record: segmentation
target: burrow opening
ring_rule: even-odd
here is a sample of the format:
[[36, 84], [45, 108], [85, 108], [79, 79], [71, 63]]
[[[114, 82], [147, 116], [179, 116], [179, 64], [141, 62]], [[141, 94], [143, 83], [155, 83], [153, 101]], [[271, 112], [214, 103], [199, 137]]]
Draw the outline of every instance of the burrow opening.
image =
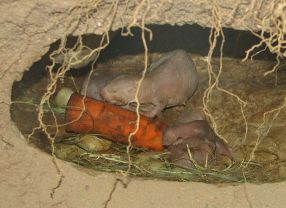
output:
[[[232, 165], [226, 164], [219, 168], [192, 168], [186, 169], [175, 165], [168, 160], [166, 151], [156, 152], [143, 148], [133, 148], [130, 153], [133, 163], [130, 174], [136, 176], [159, 178], [167, 180], [188, 181], [201, 181], [210, 183], [225, 182], [235, 183], [244, 182], [275, 182], [284, 180], [286, 173], [286, 148], [284, 123], [286, 114], [283, 109], [273, 122], [266, 122], [265, 128], [271, 127], [265, 136], [259, 139], [259, 143], [251, 161], [249, 161], [251, 153], [257, 144], [257, 130], [263, 121], [263, 113], [280, 106], [284, 99], [286, 83], [284, 66], [282, 65], [277, 72], [266, 76], [262, 75], [267, 71], [271, 70], [275, 63], [275, 58], [268, 50], [258, 54], [253, 61], [241, 61], [245, 55], [245, 51], [258, 42], [259, 40], [249, 32], [229, 29], [224, 29], [226, 40], [223, 50], [223, 64], [222, 73], [219, 81], [222, 88], [228, 90], [247, 102], [244, 112], [247, 123], [247, 135], [245, 139], [245, 122], [240, 109], [240, 105], [235, 97], [226, 94], [218, 90], [214, 90], [209, 104], [209, 108], [216, 121], [218, 132], [223, 135], [232, 151], [233, 157]], [[171, 126], [180, 120], [182, 115], [195, 110], [202, 109], [202, 100], [204, 92], [208, 85], [208, 75], [206, 57], [209, 51], [209, 28], [203, 28], [197, 25], [172, 26], [166, 25], [150, 25], [149, 27], [153, 32], [153, 41], [147, 41], [149, 54], [149, 65], [159, 59], [162, 54], [178, 49], [183, 49], [192, 57], [199, 75], [199, 86], [194, 95], [185, 105], [166, 109], [161, 113], [159, 120]], [[111, 172], [126, 171], [128, 167], [128, 158], [126, 152], [126, 144], [114, 142], [94, 142], [101, 135], [79, 134], [65, 131], [65, 127], [60, 127], [54, 143], [56, 156], [61, 159], [73, 162], [77, 164], [97, 170]], [[11, 117], [24, 136], [28, 137], [34, 128], [38, 126], [38, 106], [41, 98], [45, 92], [47, 85], [50, 81], [47, 66], [52, 64], [49, 55], [59, 47], [60, 39], [51, 45], [49, 52], [33, 64], [20, 81], [13, 84], [12, 93]], [[111, 42], [101, 53], [97, 61], [93, 66], [95, 72], [102, 75], [115, 77], [127, 73], [140, 73], [144, 67], [144, 50], [139, 29], [133, 29], [133, 37], [122, 37], [119, 30], [110, 34]], [[71, 70], [66, 74], [65, 78], [58, 81], [56, 91], [64, 87], [68, 87], [79, 93], [85, 78], [92, 68], [92, 62], [85, 66]], [[51, 154], [51, 142], [42, 130], [36, 130], [29, 138], [30, 143]], [[86, 34], [82, 36], [84, 44], [91, 48], [97, 48], [101, 36]], [[46, 105], [43, 121], [51, 125], [46, 129], [53, 137], [56, 133], [51, 112]], [[53, 103], [55, 94], [51, 98], [51, 105], [59, 123], [65, 123], [65, 109], [57, 108]], [[219, 45], [214, 50], [212, 61], [214, 73], [219, 73]], [[78, 37], [69, 36], [67, 40], [67, 47], [72, 47], [76, 42]], [[61, 68], [61, 63], [54, 66], [54, 72]]]

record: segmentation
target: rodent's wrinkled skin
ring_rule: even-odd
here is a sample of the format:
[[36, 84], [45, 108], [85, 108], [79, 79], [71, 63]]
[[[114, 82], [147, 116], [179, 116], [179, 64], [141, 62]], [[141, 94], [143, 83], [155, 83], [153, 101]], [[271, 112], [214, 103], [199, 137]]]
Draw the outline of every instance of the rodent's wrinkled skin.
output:
[[166, 129], [163, 136], [163, 144], [166, 146], [170, 145], [178, 140], [178, 138], [188, 138], [186, 137], [195, 138], [193, 137], [202, 138], [207, 138], [207, 140], [211, 141], [215, 141], [215, 137], [214, 133], [208, 124], [205, 120], [197, 120], [186, 123], [177, 125]]
[[[109, 82], [106, 86], [102, 88], [100, 93], [104, 100], [110, 103], [117, 105], [125, 105], [129, 103], [125, 100], [128, 100], [125, 98], [130, 97], [129, 102], [131, 103], [134, 98], [135, 94], [136, 90], [136, 86], [138, 82], [138, 76], [132, 75], [128, 75], [124, 74], [126, 75], [121, 75], [115, 78]], [[134, 95], [132, 98], [131, 99], [131, 95]]]
[[193, 159], [200, 165], [204, 165], [207, 157], [209, 165], [217, 161], [218, 158], [225, 157], [232, 159], [232, 155], [231, 151], [227, 145], [223, 140], [216, 136], [214, 132], [205, 120], [196, 120], [194, 121], [172, 127], [167, 128], [163, 135], [163, 144], [168, 147], [168, 149], [170, 152], [170, 159], [177, 165], [188, 168], [194, 167], [193, 163], [190, 159], [187, 149], [187, 145], [188, 145], [192, 154]]
[[104, 75], [106, 74], [101, 75], [97, 74], [98, 73], [93, 72], [88, 80], [89, 74], [85, 77], [82, 85], [80, 94], [85, 95], [88, 97], [98, 100], [102, 100], [102, 98], [100, 94], [100, 90], [111, 80], [114, 78], [110, 75]]
[[189, 148], [191, 155], [192, 159], [194, 160], [197, 165], [203, 166], [207, 163], [211, 163], [214, 159], [215, 157], [213, 151], [214, 146], [207, 143], [203, 140], [199, 138], [193, 137], [195, 138], [187, 138], [179, 140], [168, 147], [170, 154], [169, 156], [172, 162], [178, 166], [182, 167], [189, 168], [195, 167], [195, 165], [191, 159], [187, 148]]
[[[140, 103], [140, 113], [149, 117], [154, 117], [160, 113], [165, 108], [185, 104], [188, 99], [193, 95], [197, 88], [199, 80], [196, 68], [190, 56], [183, 50], [175, 50], [165, 55], [160, 59], [149, 67], [148, 73], [143, 81], [138, 95]], [[105, 101], [118, 105], [126, 105], [134, 102], [136, 88], [140, 79], [141, 75], [121, 75], [113, 80], [104, 87], [102, 89], [100, 93]], [[129, 105], [130, 110], [134, 110], [135, 106]]]
[[178, 125], [187, 123], [197, 120], [206, 120], [206, 118], [204, 114], [201, 110], [196, 109], [196, 110], [194, 109], [192, 110], [185, 110], [182, 112], [181, 113], [178, 117], [175, 123], [175, 125]]

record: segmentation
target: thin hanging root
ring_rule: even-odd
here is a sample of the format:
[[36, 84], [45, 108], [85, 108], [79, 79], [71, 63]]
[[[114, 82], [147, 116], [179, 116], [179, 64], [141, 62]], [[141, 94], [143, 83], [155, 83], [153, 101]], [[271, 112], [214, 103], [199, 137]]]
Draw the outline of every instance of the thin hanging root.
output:
[[[260, 22], [261, 28], [261, 32], [256, 32], [250, 29], [251, 33], [260, 39], [260, 42], [252, 47], [246, 51], [246, 57], [241, 61], [246, 61], [254, 50], [258, 48], [264, 44], [266, 48], [268, 48], [271, 53], [276, 54], [276, 63], [271, 70], [264, 73], [264, 77], [275, 72], [275, 85], [277, 85], [277, 71], [280, 65], [280, 59], [286, 58], [286, 35], [285, 37], [286, 29], [286, 14], [285, 12], [286, 8], [286, 4], [285, 0], [275, 0], [271, 2], [268, 13], [262, 20], [257, 18], [255, 19]], [[280, 107], [268, 111], [263, 114], [263, 119], [261, 123], [256, 130], [257, 137], [255, 145], [251, 152], [250, 156], [248, 160], [242, 168], [246, 168], [249, 164], [253, 160], [255, 156], [255, 152], [261, 142], [268, 134], [274, 122], [278, 116], [282, 109], [284, 109], [286, 105], [286, 96], [284, 101]], [[257, 54], [264, 50], [263, 49], [250, 56], [251, 60]], [[274, 112], [274, 115], [271, 119], [271, 116]]]
[[[273, 69], [263, 74], [266, 76], [277, 71], [278, 67], [280, 63], [280, 59], [286, 58], [286, 35], [285, 37], [286, 31], [286, 4], [285, 0], [273, 0], [270, 4], [268, 12], [262, 19], [255, 18], [261, 26], [261, 32], [256, 32], [250, 29], [251, 33], [260, 39], [260, 42], [252, 47], [246, 51], [246, 55], [243, 61], [247, 60], [252, 52], [257, 48], [258, 48], [264, 44], [268, 48], [271, 53], [276, 54], [277, 64], [273, 68]], [[256, 55], [259, 53], [255, 53], [251, 58]]]
[[250, 60], [252, 61], [255, 56], [265, 51], [266, 51], [267, 47], [266, 45], [264, 48], [257, 52], [251, 55]]
[[[112, 16], [106, 31], [103, 35], [101, 46], [89, 52], [91, 53], [81, 59], [76, 55], [83, 49], [89, 49], [83, 43], [80, 35], [77, 42], [72, 49], [65, 48], [66, 44], [66, 37], [62, 38], [60, 48], [51, 55], [52, 65], [48, 67], [50, 82], [42, 98], [38, 109], [39, 111], [38, 118], [40, 125], [33, 130], [28, 139], [33, 135], [36, 130], [43, 130], [51, 142], [53, 162], [60, 177], [58, 184], [53, 190], [51, 194], [53, 195], [55, 190], [60, 187], [64, 177], [63, 171], [61, 169], [54, 154], [54, 141], [57, 135], [59, 126], [67, 125], [68, 124], [59, 125], [55, 113], [52, 109], [50, 103], [51, 96], [55, 93], [58, 81], [64, 78], [66, 72], [70, 70], [71, 64], [76, 64], [91, 57], [96, 54], [95, 64], [101, 50], [105, 48], [109, 43], [109, 37], [108, 33], [116, 14], [119, 2], [119, 0], [114, 0], [110, 8], [109, 16]], [[207, 61], [208, 65], [209, 87], [204, 91], [203, 103], [204, 111], [206, 115], [211, 121], [215, 131], [222, 139], [226, 140], [223, 136], [219, 135], [215, 119], [212, 115], [208, 105], [211, 101], [211, 96], [214, 90], [220, 91], [235, 98], [238, 102], [240, 106], [241, 113], [245, 123], [245, 129], [244, 142], [247, 137], [248, 127], [247, 120], [244, 111], [246, 104], [239, 96], [220, 87], [219, 82], [220, 76], [222, 72], [222, 51], [225, 40], [221, 25], [221, 17], [217, 0], [209, 0], [212, 6], [213, 18], [214, 16], [213, 28], [209, 37], [210, 44], [210, 48]], [[139, 1], [133, 12], [133, 18], [131, 22], [127, 27], [127, 32], [121, 35], [132, 35], [131, 31], [132, 27], [139, 27], [142, 31], [142, 41], [145, 49], [144, 58], [144, 68], [141, 79], [139, 81], [136, 89], [135, 100], [137, 104], [136, 111], [137, 116], [135, 129], [130, 134], [128, 138], [128, 145], [126, 150], [128, 157], [128, 170], [122, 174], [128, 175], [132, 167], [136, 167], [132, 162], [130, 154], [132, 147], [132, 138], [139, 129], [140, 113], [140, 103], [139, 96], [143, 80], [147, 72], [148, 60], [148, 48], [146, 42], [145, 32], [147, 31], [151, 40], [152, 38], [152, 31], [145, 27], [145, 18], [150, 9], [150, 0]], [[259, 37], [263, 37], [258, 47], [264, 44], [268, 47], [272, 47], [272, 52], [279, 52], [277, 56], [278, 60], [282, 57], [285, 57], [285, 42], [284, 38], [281, 34], [281, 30], [285, 35], [285, 19], [279, 17], [277, 24], [273, 22], [279, 29], [271, 31], [270, 37], [265, 37], [266, 31], [270, 30], [267, 26], [261, 33], [254, 33]], [[264, 113], [263, 117], [263, 121], [257, 129], [257, 142], [245, 167], [253, 160], [255, 151], [263, 138], [267, 135], [274, 121], [277, 117], [282, 109], [286, 107], [286, 96], [284, 103], [278, 108]], [[98, 0], [96, 1], [83, 2], [80, 6], [70, 9], [71, 14], [74, 10], [83, 11], [82, 17], [88, 19], [102, 1]], [[220, 63], [219, 70], [217, 74], [213, 71], [211, 61], [215, 47], [220, 36], [222, 37], [222, 43], [220, 47]], [[52, 113], [56, 129], [55, 136], [49, 135], [48, 128], [52, 126], [43, 122], [44, 112], [44, 104], [46, 104]], [[61, 53], [65, 55], [71, 52], [72, 56], [64, 56], [64, 61], [63, 66], [54, 74], [53, 69], [56, 62], [53, 55]], [[267, 75], [277, 71], [278, 65], [275, 69], [265, 73]], [[252, 50], [257, 49], [254, 46], [247, 54], [246, 60], [250, 55]], [[271, 9], [279, 11], [273, 2]], [[283, 5], [281, 0], [274, 0], [275, 3], [279, 2]], [[267, 18], [264, 18], [263, 22], [268, 24]], [[85, 112], [85, 105], [81, 112]], [[250, 57], [251, 58], [259, 53], [260, 51]], [[89, 81], [92, 71], [87, 79]], [[275, 18], [278, 14], [274, 12]], [[271, 120], [270, 125], [267, 121]], [[270, 118], [273, 113], [274, 117]], [[127, 0], [127, 5], [130, 0]], [[90, 3], [94, 4], [91, 7]], [[279, 44], [275, 45], [277, 41]]]
[[[80, 35], [77, 42], [73, 48], [69, 49], [65, 49], [66, 43], [66, 37], [62, 38], [61, 44], [59, 49], [51, 54], [52, 65], [48, 67], [50, 78], [50, 82], [45, 93], [40, 102], [38, 118], [40, 124], [38, 127], [34, 128], [32, 132], [29, 136], [29, 138], [33, 135], [36, 130], [43, 130], [51, 142], [52, 150], [53, 161], [55, 164], [57, 170], [61, 177], [59, 184], [62, 183], [63, 173], [58, 164], [56, 158], [54, 154], [54, 141], [57, 135], [59, 125], [56, 118], [54, 113], [50, 106], [50, 97], [56, 92], [57, 81], [63, 79], [66, 72], [70, 70], [71, 65], [75, 65], [83, 61], [88, 59], [92, 56], [96, 55], [92, 66], [92, 70], [89, 75], [87, 81], [88, 83], [92, 74], [94, 64], [99, 56], [101, 50], [105, 48], [109, 43], [109, 36], [108, 32], [111, 27], [117, 11], [119, 0], [117, 0], [112, 2], [111, 8], [109, 13], [113, 12], [112, 13], [112, 17], [110, 21], [106, 31], [103, 35], [100, 46], [98, 48], [91, 50], [89, 54], [78, 60], [78, 54], [81, 50], [85, 48], [90, 49], [84, 46]], [[139, 12], [147, 2], [146, 8], [144, 11], [141, 24], [139, 27], [142, 29], [142, 41], [144, 45], [145, 51], [145, 67], [141, 78], [138, 83], [135, 97], [135, 101], [137, 104], [136, 112], [137, 114], [136, 127], [134, 131], [130, 134], [128, 139], [129, 143], [127, 150], [129, 166], [127, 173], [130, 171], [132, 163], [130, 156], [130, 151], [132, 147], [131, 141], [133, 135], [135, 135], [139, 128], [140, 115], [139, 112], [140, 104], [138, 96], [142, 82], [144, 78], [147, 71], [148, 61], [148, 50], [145, 37], [145, 31], [149, 32], [150, 38], [152, 40], [152, 31], [145, 27], [145, 18], [150, 9], [150, 0], [143, 0], [139, 5], [135, 11], [133, 15], [134, 19], [128, 27], [129, 32], [133, 26], [138, 26], [137, 21], [137, 17]], [[51, 136], [47, 130], [47, 127], [54, 125], [48, 125], [43, 122], [43, 118], [44, 114], [43, 105], [47, 103], [53, 116], [56, 129], [56, 132], [55, 136]], [[59, 54], [64, 54], [64, 59], [62, 67], [54, 74], [52, 71], [55, 65], [55, 55]], [[71, 12], [76, 9], [80, 10], [82, 9], [86, 15], [82, 15], [88, 18], [87, 14], [95, 7], [91, 8], [81, 5], [78, 7], [72, 8]], [[67, 125], [78, 120], [85, 111], [85, 106], [84, 102], [86, 95], [84, 92], [83, 107], [82, 112], [78, 118], [73, 121], [60, 125], [61, 126]], [[84, 89], [85, 93], [88, 89]], [[97, 1], [97, 4], [101, 1]], [[104, 43], [106, 37], [106, 43]]]
[[[277, 70], [280, 64], [280, 60], [278, 56], [276, 56], [276, 63], [273, 68], [273, 69], [269, 71], [264, 73], [264, 76], [266, 76], [274, 72], [277, 72]], [[276, 81], [277, 83], [277, 78]]]
[[[279, 107], [268, 111], [263, 114], [263, 120], [261, 124], [257, 127], [256, 131], [257, 137], [255, 145], [251, 152], [249, 159], [246, 163], [244, 167], [245, 168], [248, 166], [251, 161], [253, 161], [255, 152], [257, 149], [262, 140], [267, 136], [274, 122], [277, 118], [282, 110], [285, 109], [286, 105], [286, 97], [284, 97], [284, 101], [283, 102]], [[271, 117], [272, 114], [274, 114], [272, 118]]]
[[[254, 45], [244, 53], [246, 53], [246, 55], [242, 60], [242, 62], [246, 61], [248, 58], [251, 52], [255, 50], [254, 49], [258, 48], [263, 45], [263, 42], [259, 42], [259, 43]], [[267, 48], [267, 46], [265, 46], [264, 49], [260, 50], [254, 54], [253, 55], [252, 54], [250, 58], [252, 61], [254, 57], [260, 53], [266, 50]]]
[[[146, 31], [150, 34], [149, 39], [151, 40], [153, 39], [153, 35], [152, 31], [148, 28], [146, 28], [144, 24], [144, 26], [142, 26], [143, 21], [145, 25], [146, 14], [149, 12], [150, 8], [150, 0], [142, 0], [136, 7], [134, 11], [132, 21], [126, 28], [127, 31], [125, 33], [122, 29], [121, 34], [123, 36], [129, 36], [127, 35], [133, 36], [133, 34], [131, 31], [132, 28], [134, 27], [138, 27], [145, 32]], [[138, 22], [138, 19], [139, 13], [142, 9], [144, 12], [142, 17], [141, 26]], [[129, 2], [129, 0], [128, 0], [126, 4], [125, 10], [126, 10]], [[144, 11], [144, 6], [146, 3], [147, 1], [147, 5], [145, 10]]]
[[[207, 60], [209, 81], [208, 84], [209, 84], [208, 88], [204, 91], [203, 102], [203, 110], [206, 115], [210, 120], [216, 134], [227, 143], [227, 141], [224, 137], [223, 135], [219, 134], [216, 122], [209, 109], [208, 104], [210, 101], [212, 92], [215, 89], [236, 98], [240, 106], [241, 113], [245, 123], [245, 132], [244, 139], [245, 141], [248, 133], [248, 124], [245, 116], [244, 109], [245, 105], [246, 107], [246, 102], [242, 100], [239, 96], [227, 90], [220, 87], [219, 84], [219, 79], [221, 75], [222, 71], [222, 66], [223, 48], [225, 40], [225, 38], [221, 25], [221, 18], [218, 4], [217, 4], [216, 0], [210, 0], [210, 2], [212, 6], [212, 13], [214, 18], [213, 27], [209, 36], [209, 39], [210, 47]], [[220, 60], [219, 71], [216, 75], [213, 70], [211, 62], [213, 54], [213, 52], [217, 44], [218, 39], [221, 35], [222, 39], [222, 42], [220, 46]]]
[[207, 153], [204, 167], [200, 166], [193, 157], [191, 152], [190, 147], [187, 143], [186, 145], [188, 154], [189, 158], [189, 159], [194, 165], [196, 169], [201, 170], [207, 170], [208, 168], [208, 155]]
[[[280, 61], [279, 57], [276, 56], [276, 63], [274, 67], [273, 66], [273, 70], [275, 73], [275, 86], [279, 85], [278, 84], [278, 70], [280, 65]], [[265, 77], [267, 75], [267, 71], [264, 75]]]
[[[50, 100], [51, 96], [55, 93], [57, 86], [58, 81], [64, 79], [65, 74], [71, 69], [71, 63], [74, 63], [74, 61], [79, 62], [83, 61], [96, 53], [98, 54], [95, 61], [96, 61], [99, 55], [101, 50], [105, 48], [109, 43], [109, 36], [108, 32], [110, 29], [114, 18], [117, 11], [119, 0], [116, 1], [113, 1], [110, 11], [114, 10], [113, 12], [110, 23], [102, 37], [102, 39], [99, 47], [91, 51], [87, 56], [82, 58], [82, 60], [77, 60], [76, 52], [77, 52], [83, 48], [82, 38], [83, 37], [79, 36], [76, 44], [72, 49], [65, 49], [67, 39], [65, 34], [61, 41], [60, 46], [58, 50], [54, 52], [50, 55], [50, 59], [52, 60], [52, 64], [47, 67], [49, 74], [50, 82], [47, 86], [46, 91], [42, 97], [40, 103], [38, 107], [38, 116], [39, 126], [34, 128], [31, 133], [28, 137], [28, 141], [36, 130], [42, 130], [46, 135], [51, 142], [51, 149], [52, 159], [57, 171], [60, 176], [60, 178], [57, 186], [52, 190], [51, 197], [53, 197], [55, 190], [61, 186], [64, 176], [63, 172], [60, 167], [58, 163], [57, 159], [55, 155], [55, 149], [54, 142], [59, 130], [59, 125], [55, 113], [51, 107]], [[52, 113], [53, 121], [56, 128], [56, 132], [53, 137], [48, 131], [48, 127], [52, 125], [45, 124], [43, 120], [44, 114], [44, 104], [47, 104], [49, 109]], [[54, 67], [56, 62], [54, 56], [61, 53], [66, 54], [74, 50], [73, 56], [71, 56], [67, 59], [68, 56], [64, 56], [65, 58], [62, 66], [55, 72], [53, 72]], [[97, 6], [90, 8], [81, 15], [86, 16], [89, 11], [93, 10]], [[81, 114], [85, 111], [85, 104], [84, 107]], [[80, 117], [75, 120], [70, 122], [70, 123], [80, 119]], [[106, 37], [106, 44], [104, 42]], [[96, 1], [97, 3], [101, 1]]]
[[[144, 48], [144, 67], [141, 78], [140, 79], [136, 88], [135, 96], [134, 100], [136, 104], [136, 111], [137, 117], [135, 126], [135, 130], [129, 134], [128, 139], [128, 145], [126, 150], [128, 158], [128, 168], [126, 172], [125, 171], [125, 175], [128, 175], [130, 171], [132, 166], [132, 162], [130, 154], [130, 151], [132, 147], [132, 137], [136, 134], [139, 129], [140, 123], [140, 106], [139, 95], [141, 88], [142, 83], [145, 78], [147, 72], [148, 66], [148, 47], [146, 42], [145, 31], [146, 30], [145, 26], [145, 20], [146, 16], [150, 9], [150, 0], [144, 0], [139, 4], [138, 9], [140, 6], [140, 8], [147, 2], [146, 8], [144, 11], [142, 18], [141, 26], [140, 27], [142, 32], [141, 33], [141, 37]], [[128, 30], [130, 30], [135, 24], [133, 19], [133, 22], [128, 26]], [[148, 31], [152, 34], [152, 30], [147, 30]], [[149, 36], [152, 37], [152, 35]]]

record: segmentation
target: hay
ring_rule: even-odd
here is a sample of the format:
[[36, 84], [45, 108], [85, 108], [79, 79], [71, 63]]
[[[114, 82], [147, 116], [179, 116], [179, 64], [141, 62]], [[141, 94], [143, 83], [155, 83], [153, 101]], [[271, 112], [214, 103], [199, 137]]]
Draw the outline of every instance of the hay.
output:
[[[260, 164], [250, 162], [247, 168], [243, 169], [237, 164], [222, 170], [200, 167], [186, 169], [178, 167], [166, 160], [167, 153], [156, 153], [158, 152], [150, 153], [148, 150], [140, 148], [134, 148], [130, 150], [129, 154], [133, 161], [131, 165], [128, 158], [125, 145], [116, 143], [114, 143], [111, 151], [102, 153], [98, 152], [89, 152], [85, 150], [75, 151], [69, 154], [63, 154], [67, 156], [61, 159], [67, 160], [82, 166], [100, 171], [121, 173], [126, 171], [130, 165], [129, 175], [132, 176], [138, 176], [148, 178], [152, 178], [177, 181], [194, 181], [212, 183], [242, 183], [246, 181], [256, 183], [266, 180], [269, 181], [265, 176], [256, 176], [254, 173], [262, 169]], [[64, 144], [74, 145], [78, 148], [82, 148], [78, 144], [78, 137], [71, 137], [56, 144], [56, 148], [60, 149], [61, 145]], [[149, 152], [147, 157], [151, 160], [147, 163], [145, 159], [138, 159], [142, 153], [144, 154]], [[158, 168], [158, 163], [161, 164]]]

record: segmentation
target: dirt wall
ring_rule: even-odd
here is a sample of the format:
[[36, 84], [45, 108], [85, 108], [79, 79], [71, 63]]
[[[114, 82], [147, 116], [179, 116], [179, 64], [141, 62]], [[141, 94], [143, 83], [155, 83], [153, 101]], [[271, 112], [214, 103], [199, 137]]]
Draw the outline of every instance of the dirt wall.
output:
[[[104, 1], [106, 4], [99, 4], [99, 9], [95, 16], [90, 9], [97, 2], [93, 1], [64, 0], [60, 1], [48, 0], [44, 1], [28, 0], [1, 0], [0, 5], [0, 17], [1, 21], [0, 40], [0, 60], [1, 64], [0, 71], [0, 146], [1, 150], [0, 165], [0, 207], [103, 207], [112, 190], [115, 180], [120, 175], [101, 173], [88, 173], [68, 163], [60, 161], [60, 166], [65, 176], [61, 186], [57, 189], [53, 198], [49, 195], [57, 185], [59, 178], [51, 157], [37, 149], [28, 146], [24, 138], [10, 119], [9, 107], [12, 85], [15, 80], [20, 80], [24, 72], [48, 50], [51, 43], [60, 38], [65, 34], [77, 34], [93, 32], [99, 34], [103, 32], [109, 20], [109, 8], [113, 1]], [[107, 207], [258, 207], [280, 207], [286, 204], [285, 193], [286, 195], [285, 183], [257, 185], [250, 184], [235, 186], [225, 185], [221, 186], [209, 185], [201, 183], [185, 183], [138, 179], [132, 178], [126, 189], [119, 182]], [[150, 13], [147, 17], [146, 23], [179, 25], [197, 23], [203, 26], [210, 26], [212, 19], [209, 2], [196, 0], [188, 1], [152, 1]], [[237, 7], [236, 0], [221, 3], [223, 13], [229, 14], [231, 18], [224, 18], [223, 25], [240, 29], [249, 28], [258, 29], [253, 15], [262, 15], [247, 12], [250, 7], [260, 6], [260, 1], [244, 1]], [[116, 15], [112, 29], [116, 29], [132, 20], [132, 16], [128, 15], [120, 22], [120, 15]], [[118, 14], [124, 11], [124, 5], [118, 4]], [[128, 8], [130, 10], [134, 9], [134, 1], [130, 1]], [[245, 18], [238, 18], [242, 13], [247, 14]], [[267, 7], [267, 0], [262, 6]], [[95, 17], [86, 19], [87, 15]], [[90, 23], [86, 26], [86, 21]]]

